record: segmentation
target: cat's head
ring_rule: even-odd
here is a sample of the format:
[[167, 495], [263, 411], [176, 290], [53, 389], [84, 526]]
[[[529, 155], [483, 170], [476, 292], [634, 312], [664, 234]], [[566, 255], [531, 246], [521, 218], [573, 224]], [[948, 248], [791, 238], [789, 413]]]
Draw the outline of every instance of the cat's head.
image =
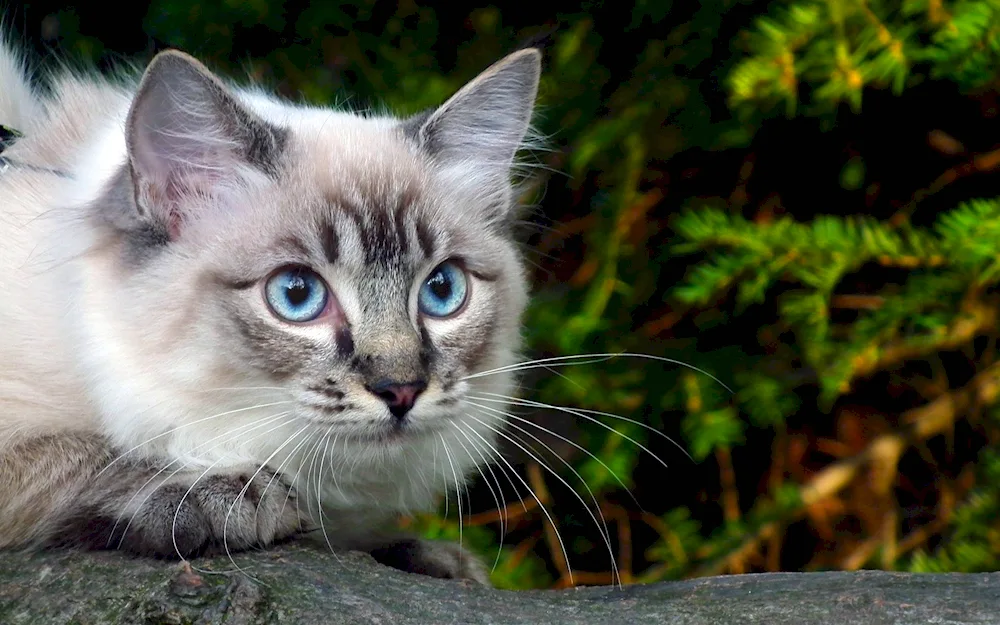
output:
[[[274, 448], [267, 428], [280, 430], [289, 450], [299, 442], [287, 433], [305, 428], [350, 456], [351, 449], [383, 459], [396, 454], [431, 454], [436, 445], [463, 442], [478, 451], [494, 439], [499, 413], [465, 404], [472, 392], [487, 407], [512, 388], [511, 374], [475, 375], [511, 365], [519, 345], [519, 321], [527, 300], [526, 280], [511, 228], [516, 217], [511, 171], [529, 126], [539, 80], [540, 52], [531, 48], [510, 55], [471, 81], [439, 108], [405, 120], [285, 104], [257, 93], [232, 91], [195, 60], [178, 52], [161, 53], [148, 67], [130, 107], [124, 130], [126, 160], [92, 207], [103, 241], [92, 255], [83, 286], [92, 372], [108, 425], [122, 444], [137, 444], [170, 428], [171, 454], [216, 458], [210, 447], [259, 445], [261, 455]], [[459, 452], [454, 461], [466, 468], [484, 456]]]

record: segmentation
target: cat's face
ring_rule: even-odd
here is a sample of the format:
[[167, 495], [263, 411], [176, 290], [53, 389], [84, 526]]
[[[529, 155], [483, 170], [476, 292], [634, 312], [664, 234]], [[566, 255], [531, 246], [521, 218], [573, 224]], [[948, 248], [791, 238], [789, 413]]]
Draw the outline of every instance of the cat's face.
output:
[[[202, 262], [204, 308], [213, 336], [198, 340], [223, 347], [227, 365], [250, 379], [264, 378], [293, 392], [300, 415], [348, 439], [404, 444], [408, 436], [429, 435], [447, 428], [465, 409], [460, 401], [471, 384], [483, 386], [488, 380], [465, 381], [465, 376], [509, 364], [518, 344], [518, 323], [526, 300], [521, 264], [506, 221], [474, 190], [437, 175], [432, 162], [380, 123], [368, 128], [353, 118], [335, 119], [324, 113], [288, 134], [285, 146], [286, 161], [275, 180], [242, 197], [252, 207], [233, 211], [226, 223], [212, 223], [177, 247], [179, 272], [188, 261], [187, 251]], [[352, 143], [367, 147], [360, 155]]]
[[[328, 442], [366, 451], [430, 450], [427, 440], [454, 441], [458, 434], [480, 449], [473, 436], [495, 438], [489, 417], [470, 418], [465, 400], [471, 392], [508, 394], [512, 375], [467, 376], [511, 365], [519, 346], [519, 320], [527, 299], [524, 274], [511, 231], [513, 202], [509, 168], [527, 129], [538, 81], [539, 53], [529, 50], [512, 55], [477, 78], [436, 111], [412, 119], [366, 118], [327, 110], [287, 106], [253, 94], [236, 97], [193, 60], [175, 53], [161, 55], [148, 69], [129, 114], [126, 138], [129, 160], [94, 205], [101, 228], [110, 233], [106, 266], [92, 281], [111, 292], [115, 305], [100, 312], [109, 335], [123, 347], [106, 359], [129, 364], [128, 380], [117, 379], [127, 365], [98, 374], [107, 397], [106, 412], [129, 406], [129, 395], [150, 395], [132, 433], [118, 437], [128, 443], [178, 424], [198, 424], [173, 437], [190, 441], [180, 454], [196, 458], [195, 443], [215, 435], [225, 441], [226, 429], [255, 427], [246, 415], [268, 411], [280, 427], [323, 432]], [[208, 416], [229, 408], [233, 414], [222, 421]], [[156, 426], [148, 413], [171, 421]], [[469, 453], [461, 466], [479, 463]]]

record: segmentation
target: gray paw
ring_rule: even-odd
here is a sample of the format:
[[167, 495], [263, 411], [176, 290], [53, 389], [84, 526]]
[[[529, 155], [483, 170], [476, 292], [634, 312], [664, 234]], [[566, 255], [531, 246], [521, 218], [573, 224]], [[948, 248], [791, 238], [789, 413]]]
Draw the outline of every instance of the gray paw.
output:
[[267, 470], [260, 471], [250, 482], [255, 470], [240, 471], [178, 476], [153, 491], [141, 506], [142, 497], [137, 497], [112, 536], [113, 544], [132, 552], [169, 557], [188, 557], [265, 546], [299, 532], [301, 525], [294, 492], [280, 477]]
[[489, 573], [477, 557], [454, 542], [406, 539], [372, 551], [372, 556], [381, 563], [404, 571], [440, 578], [455, 579], [468, 579], [483, 585], [490, 586]]

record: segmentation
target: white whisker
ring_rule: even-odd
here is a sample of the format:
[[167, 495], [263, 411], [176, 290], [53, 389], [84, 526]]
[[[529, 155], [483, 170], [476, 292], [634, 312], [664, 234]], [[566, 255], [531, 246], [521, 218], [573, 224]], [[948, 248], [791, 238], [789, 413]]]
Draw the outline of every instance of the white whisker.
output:
[[437, 435], [441, 439], [442, 445], [452, 473], [456, 490], [456, 496], [458, 512], [459, 532], [459, 545], [461, 548], [463, 541], [463, 510], [461, 496], [462, 485], [458, 477], [452, 458], [442, 434], [438, 431]]
[[[492, 469], [484, 454], [476, 447], [469, 436], [464, 431], [458, 430], [469, 442], [471, 446], [476, 449], [477, 453], [482, 461], [482, 464], [477, 463], [469, 450], [462, 441], [456, 438], [456, 440], [466, 453], [472, 463], [476, 466], [478, 471], [491, 493], [496, 505], [499, 514], [500, 530], [500, 539], [494, 564], [492, 570], [495, 571], [500, 559], [505, 533], [505, 522], [504, 513], [505, 507], [501, 504], [502, 490], [499, 497], [490, 482], [487, 478], [482, 468], [484, 465], [489, 468], [491, 474], [493, 473]], [[471, 512], [471, 501], [470, 503], [470, 514]], [[499, 487], [499, 480], [496, 485]], [[496, 477], [494, 473], [494, 481]]]
[[93, 479], [96, 480], [107, 470], [119, 461], [133, 452], [155, 440], [172, 434], [184, 428], [209, 421], [220, 417], [256, 409], [271, 407], [295, 402], [288, 400], [275, 402], [255, 405], [223, 412], [193, 421], [185, 423], [165, 431], [150, 438], [124, 452], [111, 461], [96, 474]]
[[[171, 538], [175, 551], [182, 560], [185, 556], [180, 551], [177, 544], [176, 531], [176, 521], [182, 507], [187, 498], [194, 489], [200, 480], [206, 476], [215, 466], [225, 459], [224, 457], [219, 459], [207, 468], [196, 478], [185, 492], [177, 506], [172, 520], [171, 531]], [[265, 432], [256, 436], [265, 435], [286, 426], [295, 420], [292, 418]], [[196, 567], [192, 566], [193, 570], [206, 574], [210, 573], [217, 574], [226, 572], [203, 570]], [[233, 562], [237, 571], [242, 572], [242, 570]], [[223, 537], [225, 542], [225, 530], [224, 528]], [[228, 545], [225, 551], [229, 554]], [[228, 512], [226, 519], [228, 523]], [[230, 561], [232, 558], [230, 554]]]
[[219, 387], [200, 389], [196, 392], [238, 391], [249, 391], [258, 390], [279, 391], [291, 396], [292, 392], [286, 388], [273, 386], [252, 386], [248, 387]]
[[601, 353], [572, 355], [553, 357], [522, 362], [475, 373], [465, 376], [461, 380], [468, 380], [508, 372], [522, 371], [528, 369], [589, 364], [597, 363], [620, 357], [647, 359], [681, 366], [706, 376], [727, 390], [730, 394], [734, 394], [733, 390], [719, 379], [707, 371], [685, 362], [670, 358], [647, 354], [623, 352], [621, 353]]
[[228, 537], [227, 532], [229, 519], [234, 509], [245, 496], [246, 492], [250, 486], [263, 469], [267, 466], [276, 455], [302, 432], [310, 428], [310, 424], [306, 424], [299, 430], [289, 437], [270, 454], [259, 466], [247, 481], [236, 498], [227, 511], [226, 517], [223, 526], [223, 543], [225, 551], [236, 572], [246, 573], [236, 564], [228, 545]]
[[[291, 488], [286, 492], [286, 496], [281, 509], [279, 516], [283, 515], [285, 507], [287, 506], [288, 500], [291, 495], [293, 489], [296, 489], [299, 482], [299, 476], [305, 461], [299, 461], [295, 474], [291, 481]], [[286, 457], [287, 461], [295, 457], [299, 450], [311, 440], [314, 432], [310, 432], [307, 436], [302, 438], [300, 442], [296, 444]], [[299, 496], [296, 496], [296, 514], [298, 518], [302, 518], [298, 505]]]
[[[546, 470], [570, 490], [579, 501], [594, 522], [607, 548], [612, 564], [614, 578], [618, 580], [619, 586], [621, 582], [613, 547], [611, 543], [610, 532], [602, 512], [599, 518], [593, 513], [583, 497], [578, 494], [574, 488], [553, 469], [544, 462], [541, 457], [530, 451], [522, 441], [518, 441], [512, 436], [480, 420], [473, 415], [468, 414], [469, 417], [489, 428], [515, 445], [527, 454], [538, 464]], [[593, 500], [595, 506], [600, 513], [600, 504], [596, 496], [582, 477], [571, 465], [552, 450], [539, 439], [511, 422], [510, 425], [530, 436], [552, 452], [560, 461], [570, 469], [583, 485]], [[485, 407], [473, 405], [481, 409]], [[489, 414], [481, 413], [485, 416]]]
[[[534, 427], [566, 443], [581, 451], [600, 464], [618, 483], [629, 495], [638, 506], [638, 503], [633, 494], [617, 473], [613, 470], [597, 456], [576, 442], [552, 430], [530, 420], [516, 415], [512, 413], [474, 403], [467, 400], [463, 400], [464, 402], [482, 409], [497, 413], [503, 416]], [[510, 425], [524, 432], [536, 440], [541, 444], [547, 447], [543, 442], [521, 428], [512, 423]], [[474, 399], [481, 401], [489, 401], [488, 399], [470, 395], [468, 396]], [[553, 455], [559, 455], [553, 451]]]
[[[516, 471], [513, 467], [492, 444], [475, 430], [471, 428], [467, 428], [469, 432], [479, 438], [490, 448], [495, 450], [499, 459], [509, 468], [512, 475], [518, 479], [521, 483], [529, 492], [538, 505], [543, 514], [552, 526], [555, 532], [556, 538], [566, 565], [571, 584], [575, 583], [574, 581], [567, 550], [558, 529], [558, 526], [545, 506], [531, 487]], [[472, 418], [495, 432], [500, 433], [496, 429], [473, 417]], [[459, 429], [464, 429], [459, 425]]]
[[305, 454], [310, 458], [308, 468], [305, 475], [305, 482], [304, 491], [306, 495], [307, 510], [311, 518], [315, 520], [319, 520], [322, 512], [318, 510], [316, 515], [313, 514], [313, 498], [311, 495], [311, 485], [316, 469], [316, 464], [323, 441], [323, 436], [319, 434], [313, 447]]
[[171, 541], [178, 558], [185, 560], [186, 558], [184, 553], [182, 553], [177, 543], [176, 527], [179, 514], [187, 498], [197, 485], [199, 481], [203, 478], [226, 458], [220, 457], [203, 471], [191, 484], [185, 492], [178, 503], [172, 518], [171, 527]]
[[[307, 442], [310, 437], [306, 436], [298, 443], [291, 450], [282, 461], [272, 475], [270, 479], [260, 495], [260, 499], [262, 502], [268, 491], [276, 479], [280, 479], [283, 474], [284, 468], [294, 457], [299, 448]], [[279, 519], [283, 516], [285, 507], [292, 488], [294, 488], [294, 481], [286, 491], [286, 496], [281, 509], [278, 514]], [[255, 525], [257, 521], [257, 515], [259, 511], [259, 505], [255, 513]]]
[[571, 408], [524, 399], [484, 392], [483, 395], [488, 395], [494, 398], [478, 397], [478, 401], [488, 401], [494, 403], [509, 404], [530, 407], [550, 409], [581, 417], [602, 427], [630, 442], [651, 456], [664, 467], [669, 469], [668, 465], [648, 448], [626, 434], [590, 415], [595, 415], [618, 419], [641, 427], [662, 437], [682, 452], [690, 461], [695, 462], [690, 455], [682, 446], [662, 432], [647, 424], [616, 414], [581, 408]]
[[[225, 440], [211, 447], [210, 450], [214, 450], [220, 446], [236, 439], [242, 435], [275, 422], [287, 416], [289, 412], [283, 412], [248, 423], [218, 435], [198, 445], [190, 451], [196, 452], [214, 441], [225, 438]], [[176, 463], [180, 461], [180, 458], [175, 458], [157, 471], [141, 485], [127, 502], [117, 519], [109, 535], [109, 546], [115, 531], [121, 520], [121, 516], [139, 494], [143, 492], [150, 483]], [[190, 465], [192, 461], [187, 461], [162, 480], [160, 484], [147, 493], [143, 499], [137, 506], [123, 532], [118, 545], [120, 549], [130, 526], [135, 517], [151, 496], [169, 480]], [[263, 434], [269, 433], [274, 430], [269, 430]]]
[[[326, 440], [323, 452], [321, 456], [317, 478], [317, 504], [321, 529], [323, 535], [326, 543], [332, 554], [336, 555], [327, 531], [325, 525], [323, 508], [322, 503], [322, 483], [324, 464], [329, 457], [329, 450], [331, 441], [330, 436], [334, 429], [335, 425], [331, 425], [327, 430], [324, 436]], [[331, 475], [333, 472], [333, 465], [331, 460]]]

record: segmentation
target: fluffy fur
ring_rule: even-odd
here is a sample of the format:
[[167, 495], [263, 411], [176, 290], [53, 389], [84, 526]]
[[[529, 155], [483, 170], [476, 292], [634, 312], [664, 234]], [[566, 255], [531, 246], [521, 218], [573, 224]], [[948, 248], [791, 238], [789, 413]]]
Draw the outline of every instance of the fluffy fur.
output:
[[[32, 90], [19, 58], [0, 44], [0, 121], [26, 134], [4, 156], [13, 164], [0, 178], [0, 548], [70, 543], [170, 556], [261, 545], [318, 527], [334, 546], [368, 547], [399, 567], [440, 575], [486, 579], [479, 566], [450, 547], [438, 552], [408, 542], [388, 547], [376, 532], [398, 514], [425, 508], [490, 455], [496, 433], [481, 420], [466, 418], [460, 401], [468, 391], [511, 394], [511, 374], [465, 377], [512, 364], [519, 345], [519, 319], [527, 299], [524, 272], [512, 236], [512, 161], [527, 131], [538, 83], [539, 53], [532, 49], [518, 51], [490, 68], [436, 110], [412, 118], [370, 117], [283, 102], [259, 91], [230, 88], [192, 58], [173, 51], [157, 56], [140, 79], [56, 75], [45, 99]], [[274, 271], [289, 265], [309, 267], [330, 286], [330, 313], [311, 323], [285, 322], [267, 306], [263, 286]], [[436, 267], [448, 259], [458, 261], [470, 283], [465, 308], [450, 318], [432, 318], [418, 311], [417, 293]], [[373, 385], [387, 381], [427, 385], [403, 420], [393, 417]]]

